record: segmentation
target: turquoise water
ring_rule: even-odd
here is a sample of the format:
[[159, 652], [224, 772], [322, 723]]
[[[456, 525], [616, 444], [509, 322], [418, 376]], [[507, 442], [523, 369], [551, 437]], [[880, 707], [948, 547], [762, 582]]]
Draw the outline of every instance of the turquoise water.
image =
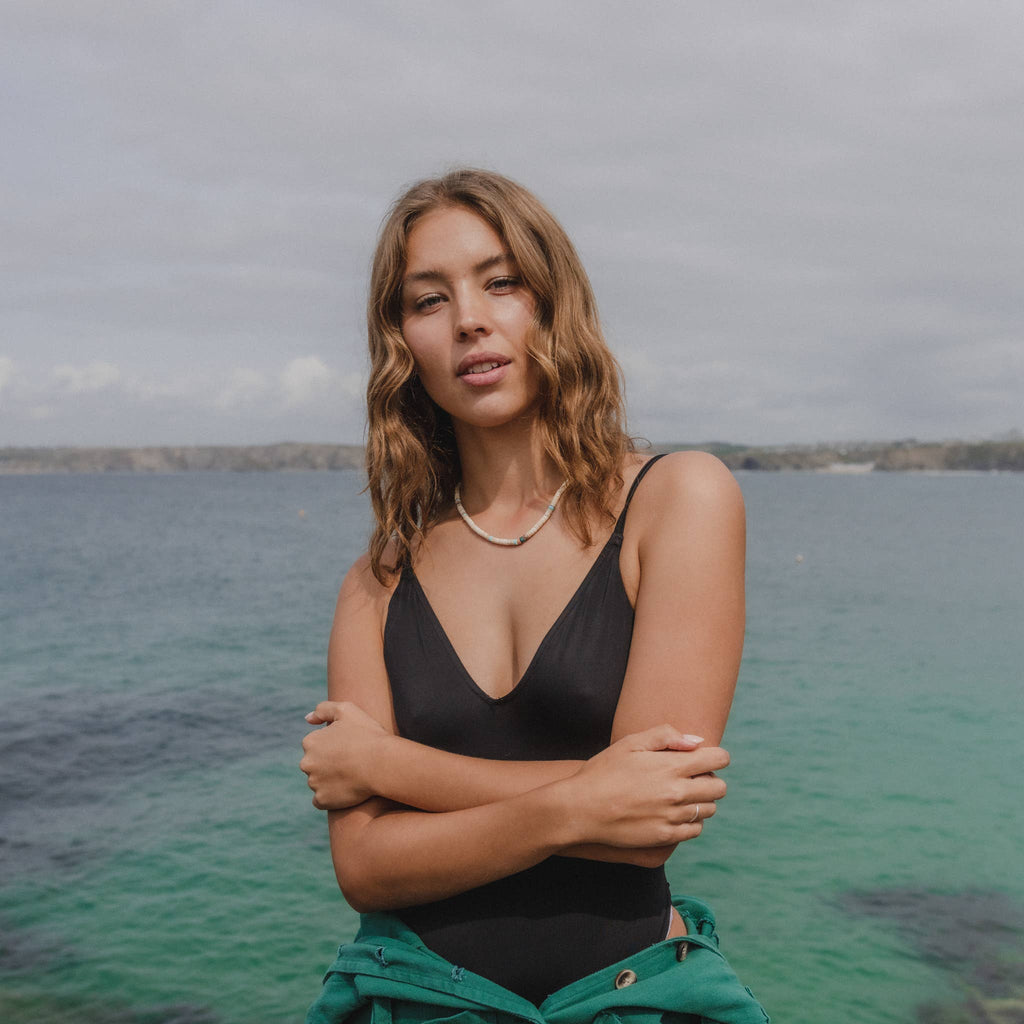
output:
[[[356, 922], [333, 884], [324, 827], [297, 768], [304, 713], [323, 693], [325, 640], [341, 575], [366, 542], [367, 507], [355, 472], [322, 474], [0, 477], [0, 1019], [13, 1023], [68, 1022], [269, 1024], [300, 1021], [338, 942], [351, 936]], [[702, 839], [680, 849], [669, 866], [674, 888], [707, 898], [718, 912], [725, 952], [778, 1022], [910, 1022], [941, 1019], [921, 1007], [1024, 992], [1024, 818], [1019, 811], [1024, 647], [1024, 475], [740, 475], [749, 512], [749, 631], [740, 685], [726, 743], [733, 754], [729, 797]]]

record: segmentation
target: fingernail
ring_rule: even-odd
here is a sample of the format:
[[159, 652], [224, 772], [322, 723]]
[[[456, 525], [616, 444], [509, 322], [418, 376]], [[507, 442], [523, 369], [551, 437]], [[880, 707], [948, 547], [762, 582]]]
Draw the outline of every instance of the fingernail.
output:
[[690, 734], [684, 734], [683, 738], [686, 742], [693, 743], [700, 743], [704, 741], [703, 737]]
[[314, 712], [309, 712], [304, 717], [306, 721], [312, 724], [316, 716]]

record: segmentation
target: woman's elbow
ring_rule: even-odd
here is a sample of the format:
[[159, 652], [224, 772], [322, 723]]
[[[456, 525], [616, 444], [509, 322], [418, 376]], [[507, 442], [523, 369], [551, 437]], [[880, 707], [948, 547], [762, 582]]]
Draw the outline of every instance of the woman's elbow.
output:
[[393, 909], [397, 905], [388, 898], [392, 895], [392, 887], [385, 883], [380, 878], [363, 859], [355, 855], [335, 857], [334, 862], [335, 874], [339, 888], [346, 901], [353, 910], [361, 914]]
[[375, 912], [391, 909], [386, 903], [381, 892], [374, 885], [356, 877], [350, 872], [336, 870], [335, 874], [342, 894], [349, 906], [356, 912], [360, 914]]
[[381, 801], [370, 801], [348, 811], [328, 812], [331, 854], [336, 880], [344, 898], [357, 914], [394, 909], [402, 905], [395, 880], [388, 873], [386, 850], [381, 848], [381, 838], [373, 836], [373, 821], [380, 809], [373, 806]]
[[392, 909], [375, 901], [370, 894], [366, 894], [360, 891], [341, 885], [342, 894], [350, 908], [358, 914], [365, 914], [384, 911]]
[[373, 855], [371, 851], [359, 851], [358, 848], [338, 853], [333, 859], [335, 874], [340, 890], [346, 901], [353, 910], [360, 914], [395, 910], [414, 904], [417, 900], [411, 881], [396, 875], [393, 870], [389, 871], [379, 855]]

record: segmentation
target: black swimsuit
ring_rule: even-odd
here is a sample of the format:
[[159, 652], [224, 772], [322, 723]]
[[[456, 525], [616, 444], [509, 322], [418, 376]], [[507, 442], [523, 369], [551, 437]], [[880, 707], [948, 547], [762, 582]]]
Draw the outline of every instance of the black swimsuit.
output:
[[[607, 746], [629, 654], [634, 615], [618, 567], [626, 515], [636, 487], [655, 459], [640, 468], [612, 535], [577, 590], [542, 641], [519, 683], [505, 697], [492, 698], [479, 688], [464, 667], [430, 605], [411, 567], [405, 568], [390, 600], [384, 636], [384, 653], [399, 734], [418, 742], [464, 755], [501, 760], [586, 760]], [[446, 899], [402, 910], [398, 914], [436, 953], [539, 1004], [551, 992], [666, 937], [670, 897], [664, 870], [553, 856], [532, 868]]]

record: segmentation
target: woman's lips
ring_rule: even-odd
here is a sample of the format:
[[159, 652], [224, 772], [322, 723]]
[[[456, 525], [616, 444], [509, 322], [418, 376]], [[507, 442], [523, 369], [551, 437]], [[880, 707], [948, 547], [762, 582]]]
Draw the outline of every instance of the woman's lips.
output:
[[496, 365], [491, 362], [491, 368], [484, 370], [477, 367], [459, 375], [459, 379], [470, 386], [477, 387], [489, 385], [500, 381], [505, 375], [509, 364], [505, 363]]
[[510, 361], [505, 357], [490, 353], [481, 353], [464, 358], [458, 367], [457, 374], [460, 380], [474, 387], [484, 386], [495, 383], [504, 377]]

